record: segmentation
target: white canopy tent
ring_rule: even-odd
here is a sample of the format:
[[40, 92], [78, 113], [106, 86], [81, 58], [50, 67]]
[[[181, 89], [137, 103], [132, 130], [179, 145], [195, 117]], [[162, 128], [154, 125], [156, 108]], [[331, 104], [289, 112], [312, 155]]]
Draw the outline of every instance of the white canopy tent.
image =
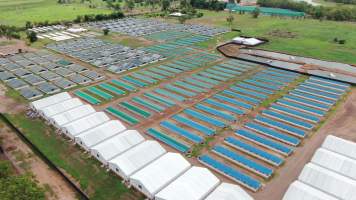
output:
[[351, 158], [355, 160], [356, 160], [356, 143], [339, 138], [331, 135], [329, 135], [323, 143], [321, 147], [340, 154]]
[[233, 37], [233, 42], [239, 44], [247, 45], [250, 46], [254, 46], [262, 43], [264, 42], [260, 40], [255, 38], [251, 38], [239, 37], [235, 37], [234, 39]]
[[144, 142], [143, 142], [132, 148], [120, 155], [109, 161], [109, 168], [116, 173], [125, 180], [129, 180], [129, 176], [166, 153], [166, 150], [156, 141], [149, 140]]
[[66, 124], [81, 118], [96, 112], [94, 108], [92, 106], [88, 105], [82, 105], [69, 110], [62, 113], [60, 113], [49, 118], [50, 123], [58, 128]]
[[302, 200], [300, 199], [307, 200], [338, 200], [338, 199], [323, 192], [305, 184], [299, 181], [296, 181], [292, 183], [285, 194], [283, 198], [283, 200]]
[[79, 135], [75, 136], [75, 142], [81, 146], [86, 150], [89, 151], [91, 147], [98, 144], [103, 141], [112, 137], [120, 133], [125, 130], [126, 130], [126, 128], [120, 121], [116, 120], [110, 120], [92, 129], [88, 130], [84, 132]]
[[217, 177], [206, 168], [192, 166], [194, 167], [191, 168], [163, 189], [157, 194], [155, 196], [155, 200], [202, 200], [217, 187], [220, 181]]
[[97, 159], [104, 164], [107, 165], [109, 160], [110, 160], [122, 153], [133, 147], [137, 145], [145, 140], [139, 132], [135, 130], [126, 130], [120, 134], [113, 137], [91, 148], [91, 154]]
[[311, 185], [315, 188], [322, 191], [326, 193], [337, 197], [344, 200], [354, 200], [356, 196], [356, 181], [350, 179], [337, 173], [331, 171], [319, 166], [311, 163], [308, 163], [303, 169], [298, 179], [300, 181], [306, 184]]
[[67, 135], [69, 138], [74, 139], [74, 137], [85, 131], [95, 127], [105, 122], [110, 120], [110, 119], [105, 113], [101, 112], [97, 112], [95, 113], [94, 113], [85, 117], [81, 118], [77, 120], [64, 125], [61, 129], [63, 133]]
[[321, 148], [317, 150], [312, 159], [311, 162], [315, 164], [336, 172], [340, 173], [340, 174], [350, 178], [356, 180], [356, 160], [354, 160], [350, 158], [333, 152], [326, 149]]
[[72, 98], [67, 100], [66, 100], [46, 107], [42, 109], [41, 108], [40, 115], [43, 117], [47, 119], [55, 115], [69, 110], [82, 105], [84, 104], [77, 98]]
[[253, 198], [239, 186], [234, 184], [225, 183], [221, 183], [205, 200], [253, 200]]
[[72, 98], [67, 92], [63, 92], [63, 93], [56, 94], [51, 96], [34, 101], [30, 103], [30, 107], [34, 110], [41, 110], [43, 108], [66, 100]]
[[153, 199], [155, 194], [165, 187], [171, 182], [181, 175], [190, 168], [191, 164], [181, 155], [177, 153], [171, 153], [169, 152], [159, 158], [134, 174], [130, 178], [130, 184], [138, 190], [145, 194], [148, 198]]

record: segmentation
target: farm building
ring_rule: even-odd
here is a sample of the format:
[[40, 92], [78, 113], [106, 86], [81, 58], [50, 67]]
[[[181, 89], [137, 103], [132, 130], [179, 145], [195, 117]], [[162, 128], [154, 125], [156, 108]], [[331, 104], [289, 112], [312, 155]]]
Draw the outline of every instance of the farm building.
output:
[[96, 112], [94, 108], [92, 106], [88, 105], [82, 105], [80, 106], [79, 106], [69, 110], [62, 113], [60, 113], [49, 118], [50, 123], [58, 128], [70, 122], [86, 116], [95, 112]]
[[227, 200], [253, 200], [253, 198], [241, 188], [239, 186], [232, 184], [226, 183], [222, 183], [205, 199], [208, 200], [218, 200], [222, 199]]

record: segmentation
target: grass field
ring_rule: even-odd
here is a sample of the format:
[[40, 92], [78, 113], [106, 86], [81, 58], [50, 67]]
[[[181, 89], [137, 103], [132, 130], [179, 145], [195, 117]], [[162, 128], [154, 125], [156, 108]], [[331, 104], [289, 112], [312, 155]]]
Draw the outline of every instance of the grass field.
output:
[[104, 7], [105, 4], [100, 0], [93, 0], [93, 4], [97, 6], [97, 8], [89, 8], [89, 4], [81, 4], [79, 0], [75, 0], [74, 3], [68, 4], [58, 4], [56, 0], [0, 0], [0, 24], [4, 24], [20, 26], [24, 26], [26, 21], [37, 22], [63, 20], [71, 20], [75, 18], [79, 15], [89, 14], [108, 13], [112, 12]]
[[90, 197], [90, 199], [103, 200], [118, 200], [116, 199], [130, 200], [143, 199], [140, 193], [134, 192], [128, 189], [122, 184], [120, 179], [110, 172], [106, 172], [103, 168], [100, 168], [100, 163], [86, 155], [76, 147], [72, 145], [61, 136], [55, 134], [53, 129], [47, 126], [46, 124], [39, 120], [31, 120], [25, 117], [26, 116], [22, 113], [14, 115], [6, 115], [15, 125], [21, 129], [30, 140], [34, 144], [53, 162], [59, 167], [64, 169], [68, 174], [78, 181], [81, 187]]
[[[280, 51], [293, 54], [343, 62], [354, 64], [356, 64], [355, 56], [356, 58], [356, 23], [348, 22], [319, 21], [310, 19], [300, 20], [285, 18], [270, 17], [266, 16], [261, 16], [257, 19], [252, 18], [251, 15], [244, 15], [234, 14], [235, 19], [232, 27], [241, 30], [243, 35], [260, 37], [264, 37], [270, 40], [268, 44], [260, 46], [259, 48], [276, 51]], [[188, 23], [196, 22], [211, 25], [224, 26], [228, 27], [226, 20], [228, 13], [223, 12], [201, 11], [205, 14], [203, 18], [194, 19], [187, 22]], [[346, 39], [346, 44], [342, 45], [333, 42], [334, 38], [342, 39]], [[208, 42], [202, 43], [203, 47], [211, 45], [216, 45], [216, 38]], [[234, 37], [234, 33], [230, 35], [225, 35], [225, 39], [230, 37]]]

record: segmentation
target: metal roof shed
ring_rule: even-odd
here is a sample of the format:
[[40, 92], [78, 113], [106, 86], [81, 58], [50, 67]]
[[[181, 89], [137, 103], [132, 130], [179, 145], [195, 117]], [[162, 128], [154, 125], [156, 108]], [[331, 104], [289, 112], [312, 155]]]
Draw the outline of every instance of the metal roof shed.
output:
[[51, 81], [61, 78], [61, 76], [59, 76], [59, 75], [55, 73], [50, 71], [48, 71], [41, 73], [41, 74], [40, 76], [45, 79], [49, 81]]
[[20, 94], [28, 100], [31, 100], [42, 97], [44, 95], [41, 92], [33, 88], [29, 87], [24, 87], [26, 88], [23, 88], [19, 90]]
[[97, 112], [95, 113], [94, 113], [85, 117], [81, 118], [77, 120], [64, 125], [61, 129], [62, 130], [64, 134], [66, 134], [69, 138], [74, 139], [74, 137], [91, 128], [93, 128], [110, 120], [110, 119], [105, 113], [101, 112]]
[[102, 80], [106, 77], [105, 76], [94, 71], [91, 70], [89, 71], [84, 72], [81, 74], [95, 81]]
[[79, 74], [75, 74], [71, 76], [70, 75], [69, 79], [74, 82], [81, 85], [88, 84], [92, 82], [90, 79], [82, 75]]
[[30, 71], [26, 69], [21, 68], [19, 69], [13, 71], [13, 72], [16, 76], [21, 77], [22, 77], [32, 74], [32, 72], [30, 72]]
[[37, 89], [38, 89], [46, 94], [53, 94], [61, 91], [61, 89], [54, 85], [50, 83], [46, 82], [45, 82], [43, 83], [42, 83], [38, 85], [37, 84]]
[[124, 152], [142, 142], [145, 140], [139, 132], [135, 130], [126, 130], [120, 134], [113, 137], [91, 148], [91, 154], [97, 159], [101, 162], [106, 165], [108, 164], [108, 161]]
[[67, 92], [63, 92], [61, 93], [35, 101], [34, 101], [30, 103], [30, 107], [35, 110], [40, 110], [48, 106], [64, 101], [73, 98]]
[[40, 110], [40, 112], [39, 112], [41, 116], [47, 119], [55, 115], [66, 111], [79, 106], [83, 105], [83, 103], [77, 98], [73, 98], [66, 100], [46, 107]]
[[29, 85], [20, 79], [11, 79], [11, 80], [7, 82], [7, 85], [12, 88], [17, 90], [27, 87], [29, 87]]
[[15, 76], [11, 73], [7, 72], [0, 72], [0, 80], [2, 81], [6, 81], [4, 82], [11, 80], [11, 79], [15, 79], [17, 77]]
[[37, 85], [41, 83], [45, 82], [45, 80], [39, 76], [31, 74], [32, 75], [28, 75], [23, 78], [24, 80], [32, 85]]
[[53, 83], [59, 87], [63, 89], [69, 89], [76, 86], [78, 85], [73, 82], [68, 80], [69, 79], [63, 78], [58, 78], [60, 79], [56, 79]]
[[205, 200], [253, 200], [253, 198], [239, 186], [234, 184], [225, 183], [221, 183]]
[[303, 199], [312, 200], [338, 200], [338, 199], [323, 192], [305, 184], [299, 181], [294, 181], [289, 187], [283, 198], [283, 200], [299, 200]]
[[86, 150], [89, 151], [91, 147], [95, 146], [96, 145], [109, 138], [113, 137], [113, 136], [118, 134], [125, 130], [126, 130], [126, 128], [120, 121], [116, 120], [111, 120], [94, 128], [84, 132], [81, 134], [75, 137], [75, 142], [81, 146]]
[[157, 194], [155, 196], [155, 200], [179, 200], [183, 199], [188, 200], [202, 200], [216, 188], [220, 182], [218, 178], [206, 168], [192, 166], [194, 167], [191, 168], [163, 189]]
[[4, 68], [10, 71], [14, 71], [14, 70], [22, 68], [23, 67], [19, 65], [11, 62], [3, 64]]
[[69, 123], [78, 119], [89, 115], [96, 112], [94, 108], [92, 106], [85, 104], [80, 106], [79, 106], [69, 110], [62, 113], [60, 113], [49, 118], [50, 123], [58, 128], [59, 128], [65, 124]]
[[129, 180], [129, 178], [132, 174], [136, 172], [148, 164], [152, 162], [167, 152], [157, 141], [150, 140], [143, 142], [125, 152], [109, 161], [109, 168], [125, 180]]
[[153, 199], [155, 194], [171, 183], [174, 180], [181, 175], [190, 168], [191, 164], [181, 155], [177, 153], [171, 153], [169, 152], [164, 155], [137, 172], [130, 177], [130, 184], [138, 190], [145, 194], [148, 198]]
[[76, 73], [68, 69], [61, 67], [59, 69], [58, 67], [55, 71], [55, 73], [56, 73], [64, 77], [70, 76], [75, 74]]

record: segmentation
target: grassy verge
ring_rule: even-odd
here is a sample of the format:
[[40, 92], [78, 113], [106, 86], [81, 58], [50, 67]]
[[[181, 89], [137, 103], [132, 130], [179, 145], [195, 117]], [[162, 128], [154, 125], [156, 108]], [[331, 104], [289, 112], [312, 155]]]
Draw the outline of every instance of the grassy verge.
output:
[[61, 136], [55, 134], [53, 128], [46, 125], [43, 121], [38, 119], [34, 120], [26, 118], [21, 112], [20, 114], [10, 115], [6, 115], [13, 124], [22, 130], [25, 135], [53, 162], [59, 167], [61, 168], [78, 182], [83, 190], [89, 195], [91, 199], [109, 200], [124, 199], [140, 199], [143, 197], [138, 193], [127, 189], [121, 182], [119, 178], [112, 174], [105, 171], [105, 169], [100, 167], [99, 162], [89, 157], [88, 154], [84, 154], [77, 146], [72, 145]]

